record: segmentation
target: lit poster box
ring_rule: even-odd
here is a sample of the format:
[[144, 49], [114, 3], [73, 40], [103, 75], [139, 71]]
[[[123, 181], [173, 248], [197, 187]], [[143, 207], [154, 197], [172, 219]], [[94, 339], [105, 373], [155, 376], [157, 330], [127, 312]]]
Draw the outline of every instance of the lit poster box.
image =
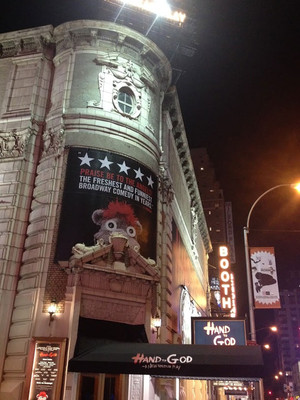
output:
[[28, 371], [25, 387], [25, 391], [28, 392], [28, 400], [44, 398], [48, 400], [57, 400], [61, 399], [61, 392], [65, 368], [67, 338], [52, 338], [34, 338], [31, 346], [29, 367], [31, 371]]
[[245, 322], [244, 320], [225, 319], [223, 318], [218, 319], [208, 318], [204, 318], [192, 317], [192, 336], [193, 344], [206, 345], [221, 345], [225, 346], [246, 345]]

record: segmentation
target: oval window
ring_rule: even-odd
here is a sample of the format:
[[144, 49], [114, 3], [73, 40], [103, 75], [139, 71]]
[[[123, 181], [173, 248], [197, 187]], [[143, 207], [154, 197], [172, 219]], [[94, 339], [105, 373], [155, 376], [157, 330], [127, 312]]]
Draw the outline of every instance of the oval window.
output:
[[118, 105], [120, 109], [123, 113], [130, 114], [132, 113], [134, 104], [133, 94], [126, 88], [122, 88], [119, 90], [118, 97]]

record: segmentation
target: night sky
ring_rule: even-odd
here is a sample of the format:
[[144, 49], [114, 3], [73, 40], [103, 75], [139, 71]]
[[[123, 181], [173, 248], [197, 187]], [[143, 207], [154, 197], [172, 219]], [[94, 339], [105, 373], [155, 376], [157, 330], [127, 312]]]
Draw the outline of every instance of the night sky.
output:
[[[244, 254], [242, 233], [249, 209], [258, 196], [268, 189], [278, 184], [300, 181], [300, 57], [299, 44], [300, 28], [298, 11], [299, 1], [279, 0], [173, 0], [176, 6], [186, 10], [188, 15], [186, 23], [190, 25], [190, 43], [196, 54], [183, 63], [183, 71], [177, 84], [187, 135], [191, 147], [206, 147], [216, 170], [216, 175], [224, 191], [225, 201], [232, 201], [237, 257], [236, 271], [241, 317], [246, 311], [246, 299], [241, 295], [245, 290], [245, 277]], [[251, 217], [249, 243], [253, 246], [274, 246], [280, 286], [284, 286], [284, 276], [288, 268], [298, 268], [300, 261], [300, 198], [287, 188], [280, 188], [266, 196], [256, 207]], [[56, 25], [74, 19], [95, 19], [99, 13], [97, 0], [33, 0], [23, 1], [9, 0], [1, 7], [0, 32], [4, 32], [49, 24]], [[258, 326], [262, 326], [269, 317], [268, 312], [258, 312]]]

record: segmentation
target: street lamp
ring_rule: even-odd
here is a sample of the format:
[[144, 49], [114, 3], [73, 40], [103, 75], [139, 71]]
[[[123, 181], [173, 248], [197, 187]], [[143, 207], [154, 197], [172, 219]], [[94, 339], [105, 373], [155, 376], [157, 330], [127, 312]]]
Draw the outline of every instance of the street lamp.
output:
[[244, 242], [245, 252], [247, 284], [248, 294], [249, 310], [250, 336], [251, 340], [256, 341], [255, 321], [254, 312], [254, 307], [252, 287], [252, 282], [251, 269], [248, 239], [250, 218], [254, 208], [257, 204], [265, 195], [274, 190], [281, 187], [290, 187], [300, 192], [300, 183], [295, 183], [293, 184], [280, 184], [270, 188], [261, 194], [255, 201], [252, 205], [249, 211], [247, 219], [246, 225], [243, 229], [244, 233]]

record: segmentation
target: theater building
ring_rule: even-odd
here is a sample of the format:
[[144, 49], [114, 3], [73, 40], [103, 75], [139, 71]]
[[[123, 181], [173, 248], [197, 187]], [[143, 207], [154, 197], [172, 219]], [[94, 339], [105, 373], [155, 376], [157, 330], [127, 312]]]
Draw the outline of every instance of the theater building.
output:
[[[216, 378], [227, 374], [214, 366], [214, 355], [209, 356], [186, 351], [185, 345], [191, 344], [191, 316], [209, 316], [208, 256], [211, 246], [189, 150], [176, 89], [171, 83], [171, 68], [168, 60], [156, 44], [138, 32], [108, 21], [79, 20], [56, 26], [45, 26], [0, 35], [0, 85], [1, 99], [0, 132], [0, 262], [1, 266], [0, 307], [1, 328], [0, 345], [1, 399], [95, 400], [118, 399], [213, 399], [212, 387], [206, 379], [216, 371]], [[200, 363], [205, 357], [208, 366]]]

